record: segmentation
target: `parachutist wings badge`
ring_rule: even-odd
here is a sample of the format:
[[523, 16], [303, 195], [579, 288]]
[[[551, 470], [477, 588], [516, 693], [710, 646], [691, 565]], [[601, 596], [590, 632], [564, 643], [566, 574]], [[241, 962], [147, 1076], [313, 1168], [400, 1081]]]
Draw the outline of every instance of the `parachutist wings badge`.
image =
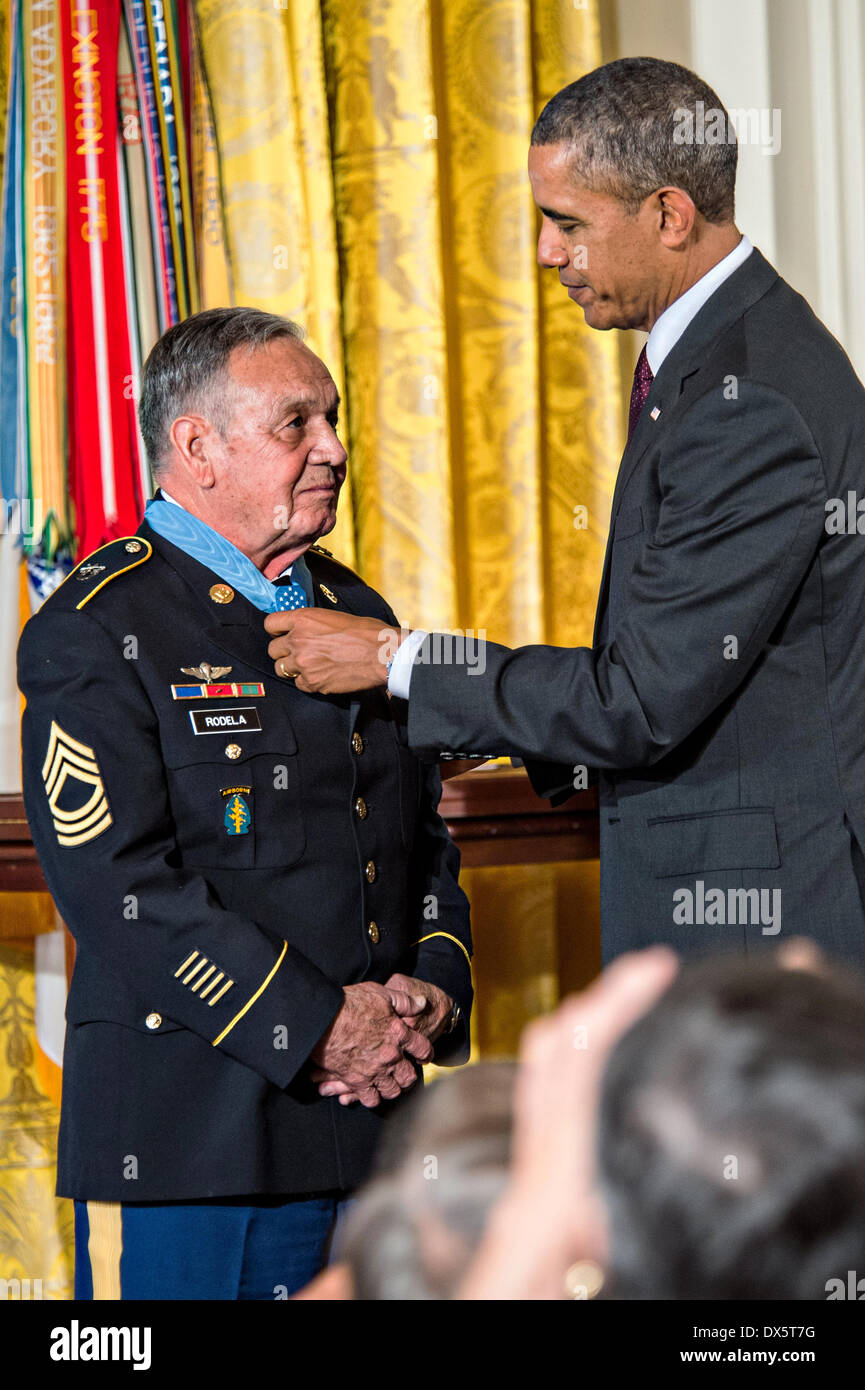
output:
[[[70, 736], [56, 722], [52, 721], [48, 747], [42, 770], [43, 779], [59, 843], [64, 846], [77, 846], [95, 838], [113, 823], [99, 767], [93, 749]], [[60, 802], [65, 790], [68, 799], [82, 804], [61, 806]], [[81, 801], [82, 789], [87, 799]], [[72, 789], [70, 783], [81, 784]]]
[[207, 684], [213, 683], [231, 672], [232, 667], [212, 666], [203, 661], [199, 666], [190, 668], [180, 668], [183, 673]]

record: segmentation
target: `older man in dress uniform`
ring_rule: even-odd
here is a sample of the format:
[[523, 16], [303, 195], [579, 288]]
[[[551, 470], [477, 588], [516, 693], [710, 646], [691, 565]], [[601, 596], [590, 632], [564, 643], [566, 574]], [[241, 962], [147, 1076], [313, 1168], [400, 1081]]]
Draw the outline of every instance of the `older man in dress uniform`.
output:
[[145, 366], [140, 407], [142, 433], [160, 487], [136, 535], [112, 541], [78, 566], [26, 627], [19, 651], [19, 678], [27, 703], [23, 729], [24, 794], [34, 841], [50, 890], [78, 945], [68, 1004], [57, 1192], [76, 1200], [76, 1297], [259, 1299], [287, 1297], [321, 1269], [346, 1196], [365, 1178], [383, 1125], [425, 1063], [466, 1060], [471, 992], [468, 904], [457, 883], [459, 856], [437, 811], [440, 775], [406, 747], [403, 704], [381, 692], [311, 698], [273, 675], [264, 615], [309, 604], [395, 623], [384, 599], [314, 543], [333, 527], [347, 456], [337, 436], [338, 395], [330, 374], [288, 321], [252, 309], [224, 309], [197, 314], [164, 334]]

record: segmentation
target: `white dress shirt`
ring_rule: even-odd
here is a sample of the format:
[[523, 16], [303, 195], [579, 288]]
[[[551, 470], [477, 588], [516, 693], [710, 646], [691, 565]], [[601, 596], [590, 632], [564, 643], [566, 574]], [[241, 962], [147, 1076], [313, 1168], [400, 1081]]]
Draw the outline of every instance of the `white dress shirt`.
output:
[[646, 346], [648, 363], [653, 375], [657, 375], [663, 362], [698, 312], [717, 289], [751, 254], [753, 246], [749, 239], [743, 235], [736, 247], [667, 308], [660, 316], [650, 332]]

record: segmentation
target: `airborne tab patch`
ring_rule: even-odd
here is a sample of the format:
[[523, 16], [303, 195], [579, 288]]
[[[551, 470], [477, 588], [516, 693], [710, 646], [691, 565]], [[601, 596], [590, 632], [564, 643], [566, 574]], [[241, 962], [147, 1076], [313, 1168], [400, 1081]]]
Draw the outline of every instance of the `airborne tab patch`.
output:
[[[81, 845], [95, 838], [113, 823], [99, 767], [93, 749], [75, 739], [52, 720], [48, 747], [42, 770], [43, 779], [59, 844], [72, 847]], [[81, 783], [89, 795], [79, 806], [61, 807], [59, 803], [64, 790], [71, 781]]]

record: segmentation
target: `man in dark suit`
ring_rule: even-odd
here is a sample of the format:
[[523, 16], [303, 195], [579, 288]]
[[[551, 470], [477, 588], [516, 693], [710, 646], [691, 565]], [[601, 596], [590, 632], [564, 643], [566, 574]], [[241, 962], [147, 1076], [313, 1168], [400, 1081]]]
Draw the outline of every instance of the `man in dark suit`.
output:
[[408, 736], [413, 747], [461, 748], [524, 757], [537, 790], [561, 800], [597, 769], [600, 797], [603, 955], [665, 941], [684, 952], [729, 947], [748, 949], [793, 932], [814, 935], [829, 951], [865, 963], [865, 501], [865, 393], [844, 353], [810, 309], [739, 232], [734, 223], [735, 134], [719, 98], [693, 72], [654, 59], [624, 59], [592, 72], [553, 98], [536, 123], [529, 159], [530, 182], [542, 216], [538, 261], [555, 270], [592, 328], [642, 328], [650, 333], [634, 374], [627, 445], [618, 475], [592, 649], [486, 646], [484, 674], [477, 658], [438, 661], [425, 634], [382, 634], [370, 623], [351, 626], [351, 645], [341, 655], [337, 640], [346, 625], [333, 615], [268, 618], [277, 670], [298, 671], [301, 690], [365, 689], [388, 679], [392, 693], [408, 696]]
[[369, 1166], [386, 1115], [416, 1080], [418, 1063], [465, 1061], [471, 996], [468, 904], [457, 882], [459, 857], [437, 812], [440, 775], [408, 751], [398, 708], [383, 692], [312, 699], [273, 677], [262, 618], [269, 611], [318, 604], [392, 625], [395, 616], [379, 595], [313, 543], [333, 527], [347, 456], [336, 434], [338, 394], [326, 368], [287, 321], [250, 309], [207, 311], [171, 329], [155, 347], [144, 370], [141, 427], [161, 488], [137, 534], [111, 542], [79, 565], [24, 629], [18, 673], [27, 704], [23, 727], [24, 794], [32, 833], [49, 888], [78, 945], [68, 1001], [57, 1192], [76, 1200], [77, 1297], [265, 1299], [290, 1296], [322, 1267], [336, 1218]]

